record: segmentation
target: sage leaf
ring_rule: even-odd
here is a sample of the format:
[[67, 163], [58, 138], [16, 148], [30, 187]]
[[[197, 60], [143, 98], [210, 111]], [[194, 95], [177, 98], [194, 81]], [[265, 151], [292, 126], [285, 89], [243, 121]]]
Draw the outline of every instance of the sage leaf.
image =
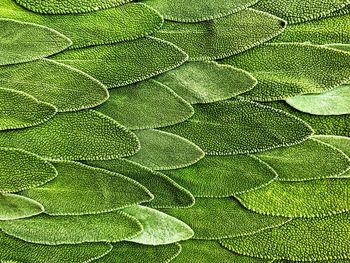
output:
[[184, 63], [188, 57], [184, 52], [175, 46], [167, 42], [150, 37], [141, 39], [110, 45], [103, 45], [73, 50], [69, 50], [53, 57], [54, 60], [81, 70], [87, 73], [100, 81], [109, 88], [123, 86], [144, 80], [177, 67]]
[[67, 48], [73, 44], [70, 39], [58, 32], [54, 30], [44, 26], [14, 20], [10, 19], [0, 18], [0, 26], [1, 30], [0, 35], [0, 66], [4, 65], [20, 63], [40, 59], [59, 52]]
[[34, 154], [18, 149], [4, 148], [0, 148], [0, 192], [3, 193], [16, 192], [45, 184], [49, 181], [54, 179], [57, 175], [57, 170], [49, 162]]
[[311, 129], [307, 124], [291, 115], [285, 113], [253, 102], [241, 100], [232, 100], [212, 103], [208, 104], [199, 104], [194, 106], [196, 112], [194, 116], [185, 122], [172, 126], [161, 129], [163, 130], [180, 135], [196, 144], [209, 155], [228, 155], [259, 152], [279, 147], [295, 145], [305, 140], [313, 133]]
[[251, 9], [247, 9], [240, 12], [217, 19], [198, 23], [182, 23], [166, 21], [161, 29], [154, 34], [157, 37], [173, 43], [185, 51], [189, 56], [192, 61], [214, 60], [231, 56], [256, 46], [271, 39], [281, 33], [286, 25], [284, 21], [267, 13], [262, 12]]
[[175, 217], [189, 225], [195, 231], [194, 239], [218, 239], [237, 236], [245, 235], [257, 232], [267, 228], [278, 226], [288, 221], [288, 218], [262, 215], [248, 210], [241, 205], [235, 198], [196, 198], [196, 202], [194, 206], [186, 209], [161, 209], [165, 213]]
[[117, 242], [131, 238], [139, 234], [143, 229], [141, 225], [137, 220], [126, 214], [120, 211], [95, 215], [65, 216], [51, 216], [42, 214], [34, 217], [7, 221], [0, 221], [0, 226], [3, 232], [12, 236], [28, 242], [50, 245], [71, 244], [79, 244], [87, 242]]
[[151, 129], [147, 130], [134, 131], [136, 135], [139, 139], [141, 144], [141, 149], [137, 153], [127, 158], [130, 160], [139, 163], [154, 170], [164, 170], [175, 169], [189, 166], [197, 162], [205, 156], [204, 152], [196, 145], [186, 139], [174, 134], [158, 130]]
[[215, 62], [189, 62], [171, 71], [165, 73], [154, 78], [157, 81], [169, 87], [184, 99], [192, 104], [201, 103], [209, 103], [229, 99], [254, 88], [257, 83], [256, 79], [252, 77], [249, 73], [228, 65], [221, 65]]
[[350, 156], [350, 138], [348, 137], [341, 136], [321, 135], [315, 135], [314, 138], [318, 140], [331, 145], [339, 149], [344, 152], [347, 156]]
[[25, 197], [19, 195], [9, 194], [0, 194], [0, 220], [11, 220], [29, 217], [34, 216], [40, 214], [44, 211], [44, 207], [39, 203], [35, 201]]
[[[58, 172], [57, 178], [41, 187], [33, 188], [22, 193], [24, 195], [38, 201], [44, 205], [46, 213], [50, 215], [70, 215], [95, 214], [112, 211], [129, 206], [138, 204], [152, 200], [153, 196], [147, 189], [138, 183], [130, 179], [119, 174], [110, 172], [99, 168], [94, 168], [83, 164], [72, 162], [64, 161], [53, 163]], [[63, 204], [61, 200], [65, 200]]]
[[147, 129], [167, 126], [182, 122], [191, 117], [194, 113], [192, 106], [187, 102], [166, 86], [153, 80], [148, 80], [134, 84], [110, 90], [110, 97], [108, 101], [95, 109], [98, 111], [112, 118], [121, 124], [131, 129]]
[[37, 99], [25, 93], [7, 89], [0, 88], [0, 99], [1, 103], [0, 114], [0, 131], [13, 129], [24, 128], [38, 125], [47, 121], [55, 115], [57, 111], [55, 107], [50, 104], [38, 101]]
[[91, 110], [85, 110], [72, 113], [64, 113], [58, 114], [53, 118], [41, 125], [25, 129], [5, 131], [0, 132], [0, 146], [24, 149], [49, 159], [66, 160], [79, 160], [112, 159], [119, 157], [131, 155], [139, 150], [139, 142], [136, 136], [131, 132], [110, 118]]
[[207, 156], [198, 162], [186, 168], [164, 171], [164, 173], [187, 189], [196, 196], [209, 197], [228, 197], [238, 193], [243, 192], [262, 187], [268, 184], [277, 177], [276, 172], [270, 168], [267, 164], [252, 156], [244, 155], [237, 155], [233, 156]]
[[178, 241], [190, 239], [194, 235], [193, 231], [189, 226], [177, 219], [173, 217], [154, 209], [141, 206], [134, 206], [123, 209], [122, 211], [130, 215], [140, 221], [144, 229], [141, 233], [134, 237], [127, 240], [129, 241], [141, 244], [148, 245], [164, 245], [178, 242]]

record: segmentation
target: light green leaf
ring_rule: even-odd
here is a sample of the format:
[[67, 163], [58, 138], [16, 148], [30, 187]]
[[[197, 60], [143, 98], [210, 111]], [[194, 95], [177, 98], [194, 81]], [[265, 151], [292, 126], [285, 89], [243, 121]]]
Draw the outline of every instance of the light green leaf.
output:
[[189, 240], [180, 243], [182, 248], [180, 255], [173, 260], [172, 263], [181, 263], [188, 262], [189, 259], [191, 259], [191, 263], [213, 263], [217, 262], [224, 263], [261, 263], [266, 262], [265, 260], [248, 257], [236, 254], [222, 247], [217, 241], [203, 240]]
[[350, 53], [340, 51], [325, 47], [301, 43], [278, 43], [274, 44], [267, 44], [242, 54], [238, 56], [234, 56], [221, 62], [246, 70], [258, 79], [258, 84], [254, 89], [244, 94], [243, 96], [250, 99], [261, 101], [269, 101], [285, 99], [299, 95], [314, 93], [321, 93], [332, 89], [347, 81], [350, 75], [350, 70], [347, 66], [350, 62]]
[[350, 84], [345, 84], [339, 86], [332, 90], [319, 94], [314, 94], [299, 96], [287, 99], [287, 103], [298, 110], [304, 112], [315, 115], [335, 115], [350, 114]]
[[190, 117], [195, 113], [191, 105], [166, 86], [153, 80], [147, 80], [135, 84], [110, 90], [110, 97], [108, 101], [95, 109], [98, 111], [112, 118], [121, 124], [131, 129], [147, 129], [167, 126], [182, 122]]
[[247, 9], [240, 12], [221, 18], [199, 23], [185, 23], [171, 22], [167, 21], [160, 30], [155, 33], [155, 36], [169, 41], [180, 47], [190, 56], [190, 60], [194, 61], [203, 60], [213, 60], [228, 57], [256, 46], [275, 37], [282, 32], [286, 24], [283, 20], [269, 14], [251, 9]]
[[163, 18], [153, 9], [141, 3], [124, 5], [117, 8], [113, 8], [91, 13], [79, 15], [42, 15], [28, 11], [17, 4], [12, 0], [2, 0], [0, 7], [0, 17], [8, 18], [28, 22], [40, 24], [55, 29], [71, 39], [73, 42], [72, 48], [84, 47], [93, 45], [114, 43], [133, 39], [151, 34], [160, 28], [163, 22]]
[[139, 150], [139, 142], [136, 136], [131, 132], [110, 118], [91, 110], [85, 110], [72, 113], [64, 113], [58, 114], [44, 124], [26, 129], [6, 131], [0, 132], [0, 146], [12, 147], [27, 150], [49, 159], [68, 160], [82, 160], [113, 159], [119, 157], [132, 155]]
[[222, 244], [233, 251], [238, 253], [262, 258], [273, 259], [285, 259], [299, 261], [312, 261], [332, 259], [345, 259], [350, 257], [350, 226], [349, 222], [350, 218], [350, 212], [322, 218], [308, 219], [296, 219], [278, 228], [268, 229], [252, 235], [244, 236], [231, 239], [221, 240]]
[[138, 163], [154, 170], [165, 170], [181, 168], [189, 166], [197, 162], [205, 156], [204, 152], [196, 145], [186, 139], [174, 134], [157, 130], [152, 129], [148, 130], [133, 131], [139, 139], [141, 144], [141, 149], [134, 155], [127, 158], [130, 160]]
[[110, 8], [124, 4], [133, 0], [72, 0], [14, 0], [19, 4], [28, 9], [35, 12], [46, 14], [69, 14], [90, 12]]
[[66, 216], [57, 216], [39, 215], [34, 217], [22, 219], [6, 221], [0, 221], [0, 227], [2, 231], [10, 235], [28, 242], [50, 245], [69, 244], [78, 244], [88, 242], [118, 242], [124, 240], [130, 239], [138, 235], [143, 229], [139, 221], [132, 217], [122, 212], [116, 212], [94, 215]]
[[109, 88], [122, 86], [147, 79], [177, 67], [184, 63], [187, 59], [187, 55], [181, 50], [175, 46], [167, 42], [152, 37], [148, 37], [142, 39], [110, 45], [104, 45], [74, 50], [66, 51], [52, 58], [57, 61], [77, 68], [89, 74], [99, 80]]
[[72, 43], [70, 39], [58, 32], [50, 28], [30, 23], [27, 23], [10, 19], [0, 18], [0, 66], [4, 65], [13, 64], [36, 60], [36, 59], [43, 58], [61, 51], [72, 45]]
[[278, 226], [288, 221], [288, 218], [261, 215], [248, 210], [241, 205], [238, 201], [233, 198], [222, 198], [218, 199], [214, 198], [196, 198], [196, 202], [193, 207], [185, 209], [162, 209], [162, 211], [181, 220], [190, 226], [195, 231], [194, 239], [218, 239], [249, 234], [268, 228]]
[[236, 155], [234, 156], [207, 156], [195, 164], [186, 168], [166, 171], [163, 172], [177, 182], [188, 189], [192, 193], [196, 196], [215, 197], [228, 197], [238, 193], [247, 191], [261, 187], [269, 183], [277, 177], [277, 174], [265, 163], [252, 156], [242, 155]]
[[209, 103], [228, 99], [251, 90], [257, 83], [256, 79], [246, 72], [228, 65], [221, 65], [214, 62], [191, 62], [185, 64], [174, 70], [164, 73], [154, 79], [168, 86], [184, 99], [192, 104], [201, 103]]
[[318, 140], [331, 145], [339, 149], [345, 153], [346, 155], [350, 157], [350, 139], [349, 137], [337, 136], [318, 135], [317, 135], [313, 137]]
[[295, 117], [280, 111], [252, 102], [241, 100], [234, 100], [205, 104], [199, 104], [194, 106], [196, 114], [188, 120], [180, 124], [165, 128], [163, 130], [177, 134], [188, 139], [203, 149], [208, 155], [227, 155], [258, 152], [284, 146], [288, 146], [297, 144], [305, 140], [313, 133], [310, 127], [305, 123]]
[[141, 206], [134, 206], [123, 209], [122, 211], [126, 213], [140, 221], [144, 229], [140, 234], [128, 240], [129, 241], [141, 244], [148, 245], [162, 245], [174, 243], [182, 240], [186, 240], [191, 238], [194, 234], [192, 229], [187, 225], [179, 220], [173, 217], [154, 209]]
[[195, 0], [174, 0], [170, 2], [169, 1], [155, 0], [143, 0], [143, 2], [159, 11], [165, 19], [181, 22], [197, 22], [209, 20], [226, 16], [240, 11], [256, 3], [259, 0], [211, 0], [203, 2]]
[[43, 212], [45, 208], [41, 204], [35, 201], [28, 198], [17, 195], [11, 194], [0, 194], [0, 220], [11, 220], [29, 217], [37, 215]]
[[333, 12], [343, 8], [347, 5], [350, 4], [350, 0], [295, 0], [291, 1], [281, 0], [261, 0], [253, 7], [263, 11], [268, 12], [285, 19], [290, 24], [299, 23], [304, 22], [310, 20], [318, 19], [331, 14]]
[[116, 173], [101, 169], [92, 167], [78, 163], [64, 161], [66, 162], [55, 162], [53, 163], [58, 172], [57, 178], [41, 187], [31, 189], [21, 194], [40, 202], [44, 205], [46, 213], [52, 215], [69, 215], [94, 214], [112, 211], [129, 206], [152, 200], [153, 196], [147, 189], [135, 181]]
[[342, 176], [346, 171], [350, 169], [350, 159], [341, 151], [327, 144], [314, 139], [310, 139], [298, 145], [288, 147], [275, 149], [257, 154], [256, 156], [272, 167], [278, 173], [278, 180], [287, 181], [298, 181], [337, 177]]
[[174, 258], [181, 252], [181, 247], [178, 243], [173, 244], [165, 245], [152, 246], [139, 244], [130, 242], [120, 242], [113, 244], [113, 250], [102, 258], [93, 262], [100, 263], [123, 263], [127, 262], [138, 263], [169, 263]]
[[84, 73], [80, 71], [62, 64], [44, 59], [32, 62], [0, 67], [0, 87], [10, 89], [21, 91], [29, 94], [41, 101], [49, 103], [55, 106], [59, 112], [68, 111], [75, 111], [96, 106], [104, 102], [109, 97], [107, 90], [101, 83]]
[[163, 174], [152, 170], [134, 162], [124, 159], [114, 159], [116, 160], [98, 161], [88, 161], [87, 164], [109, 170], [126, 176], [140, 183], [150, 190], [154, 197], [154, 199], [145, 205], [155, 208], [180, 208], [192, 206], [194, 203], [194, 198], [190, 192]]
[[18, 149], [0, 148], [0, 192], [3, 193], [12, 192], [16, 192], [38, 186], [42, 185], [53, 179], [57, 176], [57, 172], [55, 168], [51, 164], [40, 157], [34, 154]]
[[55, 107], [49, 104], [39, 101], [35, 98], [25, 93], [7, 89], [0, 88], [0, 99], [1, 103], [0, 112], [0, 131], [5, 130], [22, 128], [34, 126], [38, 125], [47, 121], [55, 115], [57, 111]]

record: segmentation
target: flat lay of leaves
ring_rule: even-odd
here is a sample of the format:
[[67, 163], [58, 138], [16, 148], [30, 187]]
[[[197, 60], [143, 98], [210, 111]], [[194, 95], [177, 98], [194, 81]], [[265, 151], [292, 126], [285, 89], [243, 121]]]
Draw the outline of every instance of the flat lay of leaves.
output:
[[45, 0], [0, 0], [0, 263], [290, 263], [348, 263], [350, 257], [350, 0]]

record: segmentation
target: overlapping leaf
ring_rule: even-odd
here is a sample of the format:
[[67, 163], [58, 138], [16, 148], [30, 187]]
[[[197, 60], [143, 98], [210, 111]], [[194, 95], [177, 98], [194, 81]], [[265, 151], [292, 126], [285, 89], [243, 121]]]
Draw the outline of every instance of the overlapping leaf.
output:
[[347, 156], [350, 156], [350, 139], [349, 137], [324, 135], [317, 135], [313, 137], [318, 140], [331, 145], [339, 149], [344, 152]]

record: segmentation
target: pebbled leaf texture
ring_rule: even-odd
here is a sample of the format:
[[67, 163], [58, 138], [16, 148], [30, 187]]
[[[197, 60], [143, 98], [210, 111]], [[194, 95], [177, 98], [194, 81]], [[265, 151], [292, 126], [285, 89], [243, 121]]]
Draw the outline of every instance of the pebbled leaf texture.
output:
[[123, 86], [147, 79], [154, 76], [175, 68], [184, 63], [188, 57], [183, 51], [170, 43], [152, 37], [148, 37], [142, 39], [110, 45], [104, 45], [74, 50], [67, 51], [51, 58], [64, 64], [77, 68], [89, 74], [103, 83], [109, 88]]
[[167, 86], [173, 90], [185, 100], [192, 104], [214, 102], [229, 99], [254, 88], [257, 82], [250, 74], [242, 70], [226, 65], [221, 65], [215, 62], [189, 62], [171, 71], [165, 73], [154, 78], [157, 81]]
[[350, 139], [349, 137], [325, 135], [317, 135], [313, 137], [318, 140], [331, 145], [339, 149], [344, 152], [347, 156], [350, 156]]
[[113, 212], [96, 215], [64, 216], [55, 216], [41, 215], [29, 218], [7, 221], [0, 221], [0, 226], [3, 232], [28, 242], [50, 245], [71, 244], [79, 244], [87, 242], [116, 242], [132, 238], [140, 233], [143, 229], [140, 223], [135, 219], [122, 212]]
[[53, 163], [58, 172], [58, 177], [54, 180], [38, 188], [33, 188], [22, 193], [24, 195], [38, 201], [44, 205], [46, 213], [52, 215], [72, 215], [95, 214], [112, 211], [129, 206], [138, 204], [152, 200], [153, 196], [147, 189], [140, 184], [122, 175], [98, 168], [91, 167], [83, 164], [65, 161], [63, 162], [55, 162]]
[[185, 51], [189, 56], [191, 61], [215, 60], [231, 56], [256, 46], [271, 39], [281, 33], [284, 29], [286, 25], [285, 21], [269, 14], [251, 9], [247, 9], [240, 12], [217, 19], [198, 23], [182, 23], [166, 21], [161, 29], [154, 34], [155, 36], [173, 43]]
[[129, 4], [118, 7], [85, 14], [75, 15], [43, 15], [31, 12], [16, 4], [14, 0], [2, 0], [0, 6], [0, 17], [7, 18], [44, 25], [60, 32], [71, 39], [74, 44], [69, 48], [76, 48], [89, 46], [115, 43], [123, 41], [130, 40], [145, 36], [151, 34], [160, 28], [163, 22], [163, 18], [159, 14], [159, 13], [143, 4]]
[[98, 111], [112, 118], [126, 127], [134, 130], [155, 128], [172, 125], [183, 121], [191, 117], [195, 113], [191, 105], [166, 86], [153, 80], [147, 80], [135, 84], [110, 90], [110, 97], [108, 101], [95, 109]]
[[229, 15], [240, 11], [256, 3], [259, 0], [212, 0], [204, 2], [200, 2], [195, 0], [174, 0], [170, 2], [159, 0], [143, 0], [143, 2], [159, 11], [165, 19], [174, 21], [183, 22], [197, 22], [211, 20]]
[[349, 78], [350, 70], [346, 67], [350, 62], [350, 54], [325, 47], [301, 43], [277, 43], [273, 44], [267, 44], [242, 54], [238, 56], [234, 56], [221, 62], [246, 70], [258, 79], [258, 85], [252, 90], [242, 95], [246, 98], [259, 101], [270, 101], [286, 99], [300, 95], [312, 93], [321, 93], [332, 89], [347, 81]]
[[241, 100], [227, 101], [195, 105], [195, 114], [192, 118], [182, 123], [162, 129], [168, 132], [172, 132], [190, 140], [204, 150], [207, 155], [227, 155], [259, 152], [279, 147], [294, 145], [300, 143], [313, 134], [312, 130], [308, 125], [295, 117], [285, 113], [253, 102]]
[[0, 146], [13, 147], [30, 151], [49, 159], [66, 160], [82, 160], [113, 159], [119, 157], [131, 155], [139, 150], [139, 142], [134, 134], [110, 118], [91, 110], [87, 110], [71, 113], [62, 113], [57, 115], [52, 119], [41, 125], [21, 130], [4, 131], [0, 132]]
[[70, 39], [58, 32], [50, 28], [36, 24], [23, 22], [10, 19], [5, 19], [0, 17], [0, 26], [1, 30], [0, 35], [0, 66], [4, 65], [21, 63], [46, 57], [64, 50], [73, 44]]
[[221, 240], [222, 244], [233, 251], [241, 254], [270, 259], [285, 259], [299, 261], [312, 261], [336, 259], [346, 259], [350, 257], [350, 237], [349, 212], [337, 215], [322, 218], [308, 219], [296, 219], [278, 228], [267, 229], [253, 235], [244, 236], [231, 239]]
[[341, 151], [325, 143], [320, 142], [316, 137], [312, 137], [312, 138], [300, 144], [293, 146], [284, 148], [280, 148], [256, 154], [256, 156], [272, 167], [278, 173], [278, 180], [285, 181], [300, 181], [327, 178], [336, 178], [342, 176], [346, 171], [350, 169], [350, 159]]
[[228, 197], [241, 192], [249, 191], [253, 189], [259, 188], [269, 183], [277, 177], [277, 174], [267, 164], [252, 156], [244, 155], [236, 155], [234, 156], [207, 156], [195, 164], [188, 167], [187, 168], [164, 171], [164, 173], [177, 182], [188, 189], [192, 193], [196, 196], [209, 197]]
[[7, 89], [0, 88], [0, 99], [1, 103], [0, 112], [0, 131], [5, 130], [15, 129], [29, 127], [38, 125], [47, 121], [55, 115], [57, 111], [55, 107], [49, 104], [39, 101], [35, 98], [25, 93]]
[[44, 207], [39, 203], [35, 201], [28, 198], [17, 195], [11, 194], [0, 194], [0, 220], [12, 220], [29, 217], [34, 216], [40, 214], [44, 211]]
[[28, 9], [35, 12], [46, 14], [69, 14], [90, 12], [97, 11], [101, 9], [105, 9], [115, 7], [127, 3], [133, 0], [92, 0], [94, 1], [88, 0], [49, 0], [14, 0], [19, 4]]
[[193, 231], [189, 226], [177, 219], [173, 217], [154, 209], [146, 207], [140, 206], [134, 206], [123, 209], [122, 211], [126, 213], [140, 221], [144, 229], [140, 234], [128, 240], [128, 241], [146, 245], [164, 245], [178, 242], [184, 240], [190, 239], [194, 235]]
[[241, 206], [239, 202], [233, 198], [222, 198], [218, 199], [214, 198], [196, 198], [196, 202], [193, 207], [185, 209], [162, 209], [162, 211], [181, 220], [190, 226], [195, 231], [194, 239], [218, 239], [249, 234], [257, 232], [267, 228], [274, 227], [281, 225], [288, 221], [288, 218], [261, 215], [250, 211]]
[[186, 139], [174, 134], [154, 129], [134, 131], [136, 135], [139, 139], [141, 144], [141, 149], [134, 155], [127, 158], [131, 160], [154, 170], [164, 170], [175, 169], [189, 166], [197, 162], [205, 156], [204, 152], [196, 145]]
[[192, 206], [194, 203], [194, 198], [190, 192], [166, 176], [162, 173], [155, 171], [134, 162], [124, 159], [113, 159], [115, 160], [99, 161], [86, 161], [87, 164], [98, 167], [118, 173], [128, 177], [140, 183], [150, 190], [154, 197], [153, 201], [143, 204], [155, 208], [180, 208]]
[[53, 179], [57, 176], [57, 172], [53, 165], [48, 162], [42, 158], [36, 155], [19, 149], [5, 148], [0, 148], [0, 192], [3, 193], [16, 192], [38, 186], [42, 185]]
[[268, 12], [287, 20], [289, 24], [293, 24], [321, 18], [343, 8], [350, 3], [350, 1], [346, 0], [296, 0], [292, 1], [280, 0], [261, 0], [253, 7], [263, 11]]
[[0, 67], [0, 87], [24, 92], [33, 96], [39, 100], [54, 105], [59, 112], [74, 111], [96, 106], [106, 101], [109, 96], [105, 86], [96, 80], [84, 73], [68, 66], [47, 59], [43, 59], [32, 62]]
[[38, 263], [46, 263], [67, 262], [86, 263], [99, 258], [105, 255], [111, 251], [112, 247], [110, 244], [104, 243], [89, 243], [70, 245], [61, 245], [57, 246], [36, 244], [25, 242], [19, 239], [10, 236], [1, 231], [0, 234], [0, 258], [1, 262], [15, 262]]

